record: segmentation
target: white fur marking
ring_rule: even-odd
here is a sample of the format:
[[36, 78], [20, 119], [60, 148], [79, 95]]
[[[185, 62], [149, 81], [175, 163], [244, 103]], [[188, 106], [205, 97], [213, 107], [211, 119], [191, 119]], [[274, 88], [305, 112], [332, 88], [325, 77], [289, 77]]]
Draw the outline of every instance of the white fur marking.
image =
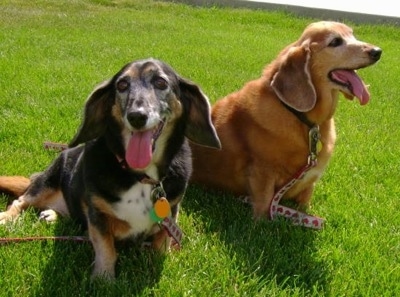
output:
[[43, 211], [40, 214], [39, 218], [40, 220], [44, 220], [48, 222], [55, 222], [57, 219], [57, 214], [54, 210], [50, 209]]
[[120, 195], [121, 201], [115, 204], [114, 203], [114, 208], [116, 216], [120, 219], [128, 222], [131, 228], [130, 232], [125, 236], [135, 235], [143, 232], [150, 233], [154, 223], [151, 219], [150, 215], [150, 211], [153, 206], [150, 195], [152, 186], [148, 184], [137, 183], [127, 191]]

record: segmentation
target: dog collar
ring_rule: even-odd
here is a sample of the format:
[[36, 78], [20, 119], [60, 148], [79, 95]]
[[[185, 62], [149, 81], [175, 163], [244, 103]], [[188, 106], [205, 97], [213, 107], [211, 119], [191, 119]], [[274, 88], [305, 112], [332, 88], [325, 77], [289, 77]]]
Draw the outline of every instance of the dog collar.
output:
[[125, 158], [120, 157], [118, 154], [115, 154], [115, 156], [119, 165], [120, 165], [122, 169], [128, 169], [129, 167]]
[[[138, 173], [138, 177], [139, 182], [146, 184], [157, 185], [161, 183], [161, 182], [154, 179], [150, 177], [146, 174], [142, 173]], [[120, 165], [122, 169], [126, 169], [130, 168], [125, 159], [125, 158], [120, 157], [118, 154], [115, 154], [115, 156], [119, 165]]]
[[308, 160], [307, 164], [296, 173], [292, 179], [278, 190], [274, 195], [270, 208], [270, 215], [271, 219], [275, 219], [276, 216], [279, 215], [289, 219], [293, 222], [294, 225], [299, 225], [307, 227], [314, 229], [322, 229], [325, 220], [321, 218], [304, 213], [299, 211], [279, 204], [280, 200], [284, 195], [295, 183], [303, 178], [308, 171], [317, 165], [317, 156], [322, 147], [322, 144], [320, 140], [320, 136], [319, 127], [316, 125], [310, 129], [309, 134], [309, 153]]
[[303, 123], [311, 129], [313, 129], [314, 126], [315, 128], [315, 124], [309, 120], [304, 112], [301, 112], [291, 107], [285, 103], [281, 101], [281, 102], [284, 106], [285, 107], [291, 112]]

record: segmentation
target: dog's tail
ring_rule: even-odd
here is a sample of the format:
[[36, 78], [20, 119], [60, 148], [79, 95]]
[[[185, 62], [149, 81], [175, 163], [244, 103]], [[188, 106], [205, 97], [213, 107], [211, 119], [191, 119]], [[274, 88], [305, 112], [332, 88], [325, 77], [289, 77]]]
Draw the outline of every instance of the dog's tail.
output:
[[30, 184], [31, 183], [30, 179], [22, 176], [0, 176], [0, 193], [4, 193], [6, 194], [14, 197], [18, 197], [22, 195], [26, 190]]

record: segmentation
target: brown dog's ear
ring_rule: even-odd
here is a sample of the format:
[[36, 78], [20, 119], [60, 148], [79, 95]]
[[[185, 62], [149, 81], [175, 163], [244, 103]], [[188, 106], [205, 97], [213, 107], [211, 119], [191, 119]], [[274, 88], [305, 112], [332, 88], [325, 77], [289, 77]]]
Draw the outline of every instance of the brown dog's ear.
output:
[[195, 143], [201, 145], [219, 149], [221, 145], [214, 126], [211, 120], [211, 108], [207, 97], [197, 85], [183, 78], [179, 78], [179, 85], [181, 93], [181, 99], [186, 101], [189, 107], [188, 121], [185, 133], [186, 137]]
[[107, 80], [96, 87], [87, 100], [85, 105], [84, 112], [84, 116], [83, 121], [77, 133], [74, 137], [72, 141], [70, 142], [69, 147], [73, 147], [91, 140], [96, 138], [103, 134], [107, 124], [106, 116], [110, 114], [111, 110], [111, 106], [114, 98], [112, 98], [112, 87], [111, 80]]
[[306, 112], [311, 110], [316, 104], [316, 92], [311, 80], [309, 60], [310, 58], [310, 50], [302, 46], [298, 46], [290, 49], [287, 53], [278, 71], [274, 76], [271, 85], [276, 94], [282, 102], [286, 104], [290, 107], [300, 112]]

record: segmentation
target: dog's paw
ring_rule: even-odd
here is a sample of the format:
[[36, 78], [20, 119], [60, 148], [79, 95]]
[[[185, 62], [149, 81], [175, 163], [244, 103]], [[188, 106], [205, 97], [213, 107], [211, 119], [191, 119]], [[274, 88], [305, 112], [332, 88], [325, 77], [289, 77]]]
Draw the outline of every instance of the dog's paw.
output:
[[11, 215], [6, 211], [4, 212], [0, 212], [0, 225], [3, 225], [14, 220], [17, 217], [15, 217]]
[[105, 271], [97, 267], [97, 268], [95, 267], [91, 276], [91, 280], [93, 281], [97, 281], [98, 280], [111, 282], [115, 280], [115, 273], [112, 269], [112, 271]]
[[239, 196], [238, 199], [239, 197], [239, 201], [243, 202], [242, 203], [251, 205], [252, 201], [251, 200], [251, 196]]
[[39, 218], [40, 220], [44, 220], [48, 222], [52, 222], [56, 221], [58, 216], [56, 212], [54, 210], [50, 209], [49, 209], [41, 212]]

